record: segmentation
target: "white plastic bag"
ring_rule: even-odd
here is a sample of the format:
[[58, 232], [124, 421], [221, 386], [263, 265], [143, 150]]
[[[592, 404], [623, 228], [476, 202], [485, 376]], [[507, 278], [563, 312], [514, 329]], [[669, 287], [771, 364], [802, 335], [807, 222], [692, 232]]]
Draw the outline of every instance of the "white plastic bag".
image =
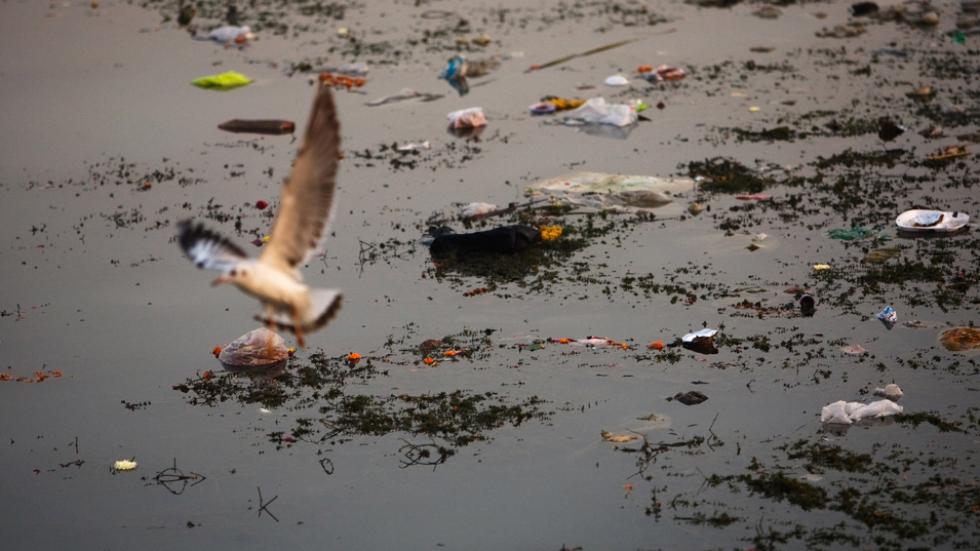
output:
[[604, 97], [588, 99], [581, 107], [569, 112], [565, 123], [580, 124], [606, 124], [621, 127], [629, 126], [637, 121], [637, 114], [634, 108], [626, 104], [608, 104]]
[[861, 402], [848, 402], [841, 400], [823, 407], [821, 411], [821, 422], [828, 424], [844, 424], [848, 425], [866, 418], [881, 418], [902, 413], [904, 408], [890, 400], [880, 400], [865, 404]]
[[247, 41], [254, 39], [255, 36], [248, 25], [239, 27], [237, 26], [225, 25], [212, 30], [209, 34], [210, 39], [220, 43], [227, 43], [235, 41], [239, 36], [243, 36], [242, 40]]

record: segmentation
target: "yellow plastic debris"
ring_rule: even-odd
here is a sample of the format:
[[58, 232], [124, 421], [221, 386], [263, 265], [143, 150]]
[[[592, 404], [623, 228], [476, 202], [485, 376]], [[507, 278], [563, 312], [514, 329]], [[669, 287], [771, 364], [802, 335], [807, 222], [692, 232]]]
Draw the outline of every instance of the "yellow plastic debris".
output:
[[585, 100], [577, 98], [550, 97], [543, 100], [544, 102], [554, 105], [557, 111], [561, 111], [575, 109], [581, 106], [585, 103]]
[[133, 470], [137, 468], [138, 464], [135, 460], [123, 459], [114, 462], [113, 468], [117, 471], [129, 471]]
[[204, 89], [227, 90], [250, 84], [254, 81], [246, 76], [235, 71], [229, 71], [219, 74], [203, 76], [190, 82], [194, 85]]
[[748, 109], [749, 111], [754, 113], [757, 112], [761, 111], [761, 108], [758, 106], [750, 106]]
[[829, 264], [825, 264], [821, 263], [822, 264], [817, 264], [813, 265], [813, 270], [815, 271], [819, 271], [828, 270], [832, 268]]

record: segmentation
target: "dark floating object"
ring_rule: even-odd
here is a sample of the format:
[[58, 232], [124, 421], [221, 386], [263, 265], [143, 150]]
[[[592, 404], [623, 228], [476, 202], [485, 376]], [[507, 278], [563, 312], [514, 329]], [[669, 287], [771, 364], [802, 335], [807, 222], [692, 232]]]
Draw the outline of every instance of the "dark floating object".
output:
[[809, 317], [814, 315], [815, 311], [815, 298], [808, 294], [805, 294], [800, 297], [799, 301], [801, 313], [804, 316]]
[[715, 329], [705, 328], [698, 331], [686, 334], [681, 339], [682, 346], [687, 349], [704, 354], [717, 354], [718, 350], [715, 344], [714, 337], [719, 332]]
[[477, 253], [513, 253], [525, 250], [541, 239], [539, 231], [532, 227], [523, 225], [512, 225], [466, 234], [457, 234], [447, 228], [441, 228], [431, 233], [436, 236], [430, 246], [430, 251], [433, 256], [446, 256], [454, 254]]
[[181, 0], [177, 20], [178, 24], [182, 27], [188, 26], [196, 15], [196, 8], [192, 5], [185, 5], [182, 0]]
[[252, 133], [274, 135], [289, 134], [293, 133], [295, 129], [295, 125], [293, 121], [270, 119], [272, 120], [259, 120], [233, 119], [217, 125], [219, 129], [226, 131], [238, 133]]
[[879, 121], [879, 128], [878, 135], [880, 139], [887, 142], [893, 140], [905, 132], [906, 128], [887, 118], [881, 118]]
[[690, 391], [685, 393], [679, 393], [670, 398], [670, 400], [676, 400], [685, 405], [696, 405], [708, 400], [708, 397], [704, 394], [698, 391]]
[[879, 7], [877, 3], [868, 1], [853, 3], [850, 7], [850, 11], [853, 16], [859, 17], [868, 15], [879, 12]]

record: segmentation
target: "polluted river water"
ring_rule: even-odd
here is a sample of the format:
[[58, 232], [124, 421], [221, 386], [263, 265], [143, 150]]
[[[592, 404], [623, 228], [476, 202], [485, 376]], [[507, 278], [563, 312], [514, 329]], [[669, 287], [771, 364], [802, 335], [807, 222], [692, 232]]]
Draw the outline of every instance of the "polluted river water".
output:
[[[886, 3], [851, 11], [847, 2], [678, 2], [240, 2], [235, 17], [256, 35], [241, 45], [206, 40], [208, 31], [227, 22], [227, 1], [199, 1], [189, 27], [178, 24], [178, 1], [135, 1], [6, 2], [0, 8], [0, 112], [6, 133], [0, 153], [0, 203], [4, 232], [0, 302], [0, 527], [3, 549], [182, 549], [203, 545], [215, 549], [835, 549], [970, 548], [980, 535], [980, 412], [976, 332], [980, 251], [975, 226], [944, 235], [899, 233], [894, 219], [915, 208], [980, 215], [976, 156], [980, 101], [976, 2]], [[255, 328], [256, 301], [227, 286], [213, 288], [176, 245], [177, 223], [200, 220], [256, 256], [265, 244], [323, 70], [365, 63], [364, 82], [334, 88], [343, 148], [330, 239], [302, 271], [308, 284], [343, 290], [342, 310], [280, 369], [244, 373], [225, 370], [211, 352]], [[673, 177], [667, 204], [609, 212], [530, 199], [532, 184], [578, 172]], [[431, 256], [425, 238], [440, 225], [461, 233], [515, 224], [527, 225], [548, 238], [519, 253]], [[535, 116], [527, 108], [549, 95], [649, 105], [628, 128], [562, 124], [566, 113]], [[821, 425], [821, 408], [836, 401], [871, 402], [888, 383], [901, 386], [901, 414], [844, 425]], [[217, 125], [236, 119], [294, 120], [296, 134], [225, 133]], [[487, 126], [469, 135], [447, 131], [448, 112], [482, 106]], [[438, 76], [457, 52], [488, 73], [452, 86]], [[192, 79], [233, 70], [253, 80], [228, 92], [197, 88]], [[496, 204], [501, 212], [476, 220], [460, 220], [460, 204]], [[646, 81], [638, 67], [683, 67], [678, 80]], [[681, 336], [706, 328], [718, 329], [710, 346], [682, 346]], [[408, 87], [423, 96], [369, 106]], [[895, 324], [876, 319], [886, 305], [896, 309]], [[613, 74], [627, 77], [625, 87], [604, 84]], [[813, 311], [801, 314], [800, 298], [813, 297]]]

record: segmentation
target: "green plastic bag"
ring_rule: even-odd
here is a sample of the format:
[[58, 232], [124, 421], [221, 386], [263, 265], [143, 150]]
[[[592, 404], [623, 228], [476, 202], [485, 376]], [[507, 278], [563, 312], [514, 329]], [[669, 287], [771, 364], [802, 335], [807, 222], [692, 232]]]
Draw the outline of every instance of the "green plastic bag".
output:
[[194, 85], [206, 89], [220, 90], [224, 91], [247, 85], [254, 81], [248, 77], [235, 71], [229, 71], [219, 74], [204, 76], [196, 79], [191, 82]]

